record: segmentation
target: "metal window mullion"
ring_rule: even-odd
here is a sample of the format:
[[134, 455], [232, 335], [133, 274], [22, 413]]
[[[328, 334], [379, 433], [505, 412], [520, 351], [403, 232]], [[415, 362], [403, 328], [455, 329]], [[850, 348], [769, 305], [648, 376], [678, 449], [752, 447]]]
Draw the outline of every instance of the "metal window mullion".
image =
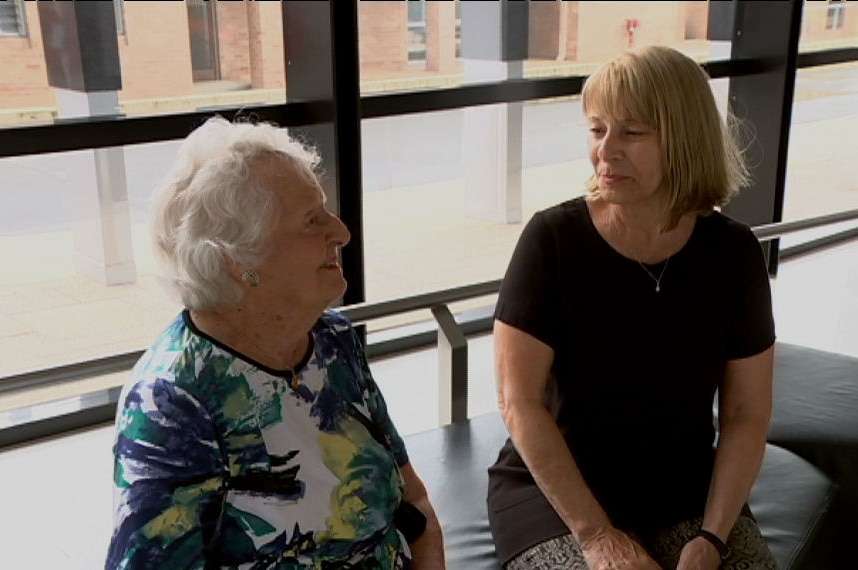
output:
[[[753, 126], [753, 136], [747, 132], [739, 133], [751, 140], [743, 140], [741, 144], [746, 147], [752, 178], [751, 187], [740, 193], [724, 208], [725, 212], [750, 226], [769, 224], [782, 221], [786, 173], [786, 167], [803, 4], [802, 0], [790, 0], [786, 2], [733, 2], [734, 22], [731, 58], [759, 60], [768, 62], [765, 70], [758, 74], [730, 79], [729, 100], [732, 111], [742, 120]], [[776, 276], [779, 240], [772, 240], [766, 246], [768, 268], [771, 275]]]

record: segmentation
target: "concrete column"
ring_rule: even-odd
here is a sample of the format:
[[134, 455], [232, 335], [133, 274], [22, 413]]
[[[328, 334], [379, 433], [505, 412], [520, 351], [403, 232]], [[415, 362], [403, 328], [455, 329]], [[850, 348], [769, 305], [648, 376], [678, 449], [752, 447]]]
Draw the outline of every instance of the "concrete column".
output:
[[[508, 223], [518, 223], [522, 221], [522, 171], [523, 103], [517, 103], [486, 105], [464, 109], [463, 129], [463, 153], [466, 183], [466, 212], [471, 217], [492, 221]], [[521, 78], [523, 66], [521, 61], [514, 62], [465, 60], [465, 81], [476, 83]]]
[[[511, 103], [466, 108], [464, 112], [463, 131], [463, 157], [465, 165], [466, 191], [466, 211], [469, 216], [496, 222], [519, 223], [522, 219], [521, 179], [522, 157], [522, 103]], [[521, 78], [523, 74], [523, 61], [528, 55], [528, 3], [502, 1], [498, 2], [480, 1], [461, 3], [460, 8], [462, 23], [462, 56], [464, 60], [466, 83], [479, 83]]]
[[[106, 285], [128, 284], [136, 281], [136, 268], [133, 255], [130, 214], [125, 165], [124, 147], [111, 147], [82, 152], [78, 162], [78, 168], [71, 176], [72, 191], [75, 196], [72, 225], [75, 254], [75, 264], [79, 272]], [[118, 96], [116, 91], [84, 92], [57, 89], [56, 94], [60, 119], [67, 119], [117, 114]]]
[[[111, 2], [43, 2], [38, 5], [49, 85], [56, 88], [59, 121], [102, 116], [115, 116], [119, 114], [118, 92], [122, 87], [114, 8]], [[125, 169], [124, 148], [95, 149], [81, 153], [78, 170], [71, 175], [74, 196], [73, 229], [76, 266], [80, 272], [106, 285], [131, 283], [137, 279], [131, 244], [130, 218]]]

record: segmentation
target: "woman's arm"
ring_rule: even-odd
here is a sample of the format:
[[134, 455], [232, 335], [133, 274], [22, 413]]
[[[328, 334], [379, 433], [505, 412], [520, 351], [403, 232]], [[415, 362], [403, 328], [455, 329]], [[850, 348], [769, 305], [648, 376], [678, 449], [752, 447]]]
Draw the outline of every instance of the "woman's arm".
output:
[[206, 540], [213, 535], [223, 499], [223, 467], [210, 416], [194, 397], [165, 380], [135, 387], [120, 405], [114, 454], [114, 472], [115, 522], [105, 568], [173, 568], [177, 570], [201, 568], [206, 564], [206, 552], [212, 545]]
[[[772, 407], [772, 385], [774, 345], [757, 355], [728, 362], [723, 382], [719, 392], [719, 439], [715, 459], [714, 470], [703, 521], [702, 528], [714, 533], [725, 543], [746, 501], [762, 463]], [[687, 550], [708, 551], [710, 556], [716, 553], [714, 546], [701, 537], [688, 542]], [[684, 568], [681, 561], [678, 570]]]
[[544, 405], [544, 394], [554, 356], [554, 349], [528, 334], [496, 319], [494, 327], [495, 360], [500, 410], [512, 440], [540, 489], [581, 546], [591, 570], [602, 568], [628, 568], [641, 569], [658, 568], [641, 547], [625, 534], [613, 527], [607, 515], [589, 489], [552, 416]]
[[418, 508], [427, 518], [426, 528], [419, 538], [409, 545], [412, 551], [414, 566], [414, 570], [441, 570], [446, 569], [443, 539], [440, 523], [432, 506], [426, 488], [409, 462], [401, 467], [401, 469], [405, 483], [404, 500], [409, 502]]

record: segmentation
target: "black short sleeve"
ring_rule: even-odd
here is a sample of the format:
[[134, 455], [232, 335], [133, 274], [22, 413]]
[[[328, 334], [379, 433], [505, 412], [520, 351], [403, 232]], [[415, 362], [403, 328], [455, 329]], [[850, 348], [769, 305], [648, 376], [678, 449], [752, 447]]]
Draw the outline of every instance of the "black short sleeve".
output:
[[509, 266], [502, 282], [495, 311], [495, 318], [507, 324], [531, 335], [555, 349], [557, 345], [557, 333], [556, 320], [550, 318], [553, 313], [552, 306], [556, 309], [559, 298], [557, 244], [556, 238], [544, 215], [538, 211], [525, 226], [514, 250]]
[[761, 245], [749, 228], [740, 236], [736, 248], [737, 268], [736, 277], [737, 291], [727, 343], [727, 359], [731, 360], [749, 357], [759, 353], [770, 347], [775, 342], [775, 335], [770, 284], [767, 268]]

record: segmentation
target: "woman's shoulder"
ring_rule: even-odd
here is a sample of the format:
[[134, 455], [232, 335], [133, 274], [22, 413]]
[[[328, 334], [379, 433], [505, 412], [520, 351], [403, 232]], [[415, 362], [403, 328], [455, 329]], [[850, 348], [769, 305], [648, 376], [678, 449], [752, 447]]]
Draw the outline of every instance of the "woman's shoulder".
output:
[[540, 218], [549, 224], [560, 224], [569, 222], [571, 220], [580, 219], [584, 216], [589, 216], [585, 195], [573, 198], [537, 211], [534, 215], [534, 218]]
[[565, 242], [569, 239], [580, 239], [582, 235], [591, 231], [592, 225], [585, 197], [580, 196], [537, 211], [536, 211], [527, 223], [522, 234], [523, 239], [540, 241], [548, 240], [552, 242]]
[[730, 243], [750, 243], [758, 241], [750, 226], [733, 218], [722, 212], [716, 210], [701, 216], [698, 220], [704, 233], [713, 238], [723, 242], [726, 240]]
[[339, 358], [356, 359], [361, 351], [360, 342], [351, 322], [347, 316], [337, 309], [326, 309], [319, 318], [313, 328], [312, 332], [315, 343], [315, 351], [320, 363], [323, 362], [328, 363]]
[[213, 347], [206, 339], [196, 334], [185, 311], [172, 321], [138, 360], [132, 370], [129, 381], [124, 387], [121, 402], [126, 401], [129, 396], [145, 401], [164, 391], [182, 395], [185, 399], [204, 400], [201, 385], [210, 379], [202, 378], [214, 367], [221, 370], [229, 370], [228, 356], [224, 352], [219, 362], [212, 362], [212, 358], [218, 359], [212, 352]]

